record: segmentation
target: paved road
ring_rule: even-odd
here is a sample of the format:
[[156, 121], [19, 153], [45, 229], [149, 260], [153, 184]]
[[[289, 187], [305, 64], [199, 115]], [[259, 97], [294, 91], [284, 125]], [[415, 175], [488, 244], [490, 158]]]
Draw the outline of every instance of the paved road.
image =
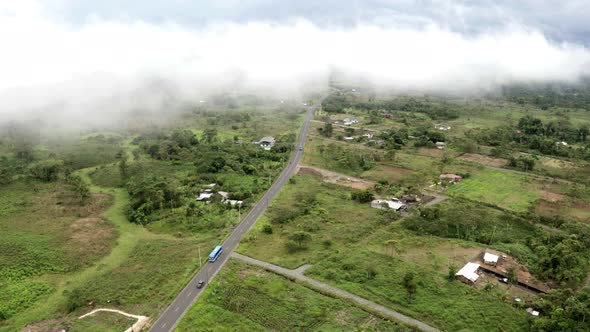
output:
[[[220, 270], [224, 266], [230, 255], [237, 247], [242, 237], [255, 223], [288, 180], [295, 171], [303, 153], [299, 148], [304, 146], [314, 111], [322, 103], [318, 101], [317, 105], [307, 108], [306, 118], [300, 133], [298, 142], [292, 155], [288, 165], [260, 200], [244, 218], [222, 245], [223, 247], [223, 252], [219, 259], [213, 263], [206, 263], [174, 300], [170, 306], [165, 310], [154, 324], [150, 330], [152, 332], [165, 332], [173, 330], [187, 311], [196, 301], [207, 285]], [[196, 286], [200, 279], [208, 282], [202, 289], [197, 289]]]
[[249, 264], [258, 266], [275, 273], [285, 276], [285, 277], [303, 282], [309, 285], [313, 288], [339, 298], [343, 298], [361, 305], [362, 307], [369, 308], [373, 311], [384, 317], [405, 323], [416, 327], [421, 330], [431, 332], [439, 332], [441, 331], [422, 322], [363, 298], [305, 276], [304, 273], [310, 266], [306, 265], [294, 270], [287, 269], [276, 265], [258, 260], [235, 253], [231, 255], [240, 260]]

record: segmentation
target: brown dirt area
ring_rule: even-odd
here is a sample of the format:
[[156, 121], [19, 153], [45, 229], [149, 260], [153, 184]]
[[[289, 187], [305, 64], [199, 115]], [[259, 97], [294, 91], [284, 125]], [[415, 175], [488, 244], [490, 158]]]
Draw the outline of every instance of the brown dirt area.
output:
[[374, 169], [363, 173], [363, 175], [369, 178], [378, 179], [384, 178], [391, 182], [398, 183], [404, 179], [415, 173], [411, 170], [399, 167], [386, 165], [379, 165]]
[[311, 175], [320, 178], [325, 182], [345, 186], [356, 189], [366, 189], [371, 188], [375, 185], [373, 182], [338, 173], [315, 167], [309, 166], [300, 166], [297, 174], [304, 175]]
[[418, 154], [420, 155], [439, 158], [443, 156], [447, 151], [446, 151], [443, 149], [435, 149], [421, 148], [418, 150]]
[[486, 166], [497, 167], [502, 167], [507, 164], [508, 161], [506, 159], [498, 158], [494, 158], [487, 156], [479, 154], [470, 153], [466, 153], [456, 159], [478, 163]]
[[565, 200], [567, 197], [568, 196], [552, 192], [546, 191], [540, 191], [541, 197], [544, 200], [550, 202], [557, 202]]
[[70, 327], [71, 323], [71, 318], [59, 318], [57, 319], [51, 319], [37, 322], [29, 325], [21, 329], [20, 332], [55, 332], [68, 331]]
[[[534, 285], [542, 289], [548, 290], [550, 288], [545, 284], [537, 279], [530, 273], [526, 267], [520, 264], [512, 257], [501, 252], [493, 250], [487, 250], [487, 252], [495, 254], [500, 256], [499, 262], [496, 264], [495, 270], [496, 270], [505, 274], [507, 273], [508, 268], [513, 267], [516, 269], [518, 280], [520, 282], [525, 282], [529, 284]], [[473, 261], [489, 269], [494, 269], [494, 267], [493, 266], [485, 265], [483, 261], [484, 250], [478, 256], [476, 260]]]
[[[447, 273], [449, 265], [454, 265], [459, 268], [468, 261], [472, 260], [481, 252], [482, 248], [472, 247], [465, 247], [451, 243], [443, 243], [435, 247], [420, 247], [408, 249], [403, 251], [398, 254], [401, 259], [408, 262], [426, 265], [434, 265], [442, 273]], [[390, 251], [386, 254], [391, 254], [391, 251]], [[392, 250], [386, 248], [385, 250]]]
[[67, 242], [74, 246], [85, 255], [90, 256], [99, 256], [103, 255], [109, 251], [113, 242], [116, 237], [116, 231], [114, 226], [101, 218], [91, 218], [93, 217], [79, 219], [73, 222], [68, 229], [69, 234]]

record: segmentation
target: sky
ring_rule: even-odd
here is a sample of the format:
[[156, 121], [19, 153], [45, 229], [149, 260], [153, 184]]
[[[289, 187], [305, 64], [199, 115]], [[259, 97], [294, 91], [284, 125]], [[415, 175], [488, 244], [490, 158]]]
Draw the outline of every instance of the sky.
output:
[[0, 68], [0, 121], [40, 115], [74, 123], [118, 121], [119, 115], [139, 108], [162, 112], [174, 100], [190, 101], [201, 100], [214, 92], [239, 89], [280, 96], [294, 96], [310, 82], [325, 82], [331, 71], [338, 70], [386, 88], [407, 90], [475, 93], [492, 90], [504, 84], [555, 81], [574, 82], [590, 74], [590, 9], [587, 0], [566, 0], [558, 2], [541, 0], [489, 0], [469, 1], [425, 0], [300, 0], [296, 1], [244, 0], [191, 1], [185, 0], [152, 1], [144, 0], [0, 0], [0, 39], [3, 43]]

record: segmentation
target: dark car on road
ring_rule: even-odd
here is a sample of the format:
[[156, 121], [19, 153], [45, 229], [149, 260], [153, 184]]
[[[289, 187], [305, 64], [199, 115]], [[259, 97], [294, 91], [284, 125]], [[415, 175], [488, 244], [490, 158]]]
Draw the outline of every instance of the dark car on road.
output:
[[197, 283], [196, 288], [201, 289], [203, 287], [204, 283], [204, 282], [205, 281], [201, 280]]

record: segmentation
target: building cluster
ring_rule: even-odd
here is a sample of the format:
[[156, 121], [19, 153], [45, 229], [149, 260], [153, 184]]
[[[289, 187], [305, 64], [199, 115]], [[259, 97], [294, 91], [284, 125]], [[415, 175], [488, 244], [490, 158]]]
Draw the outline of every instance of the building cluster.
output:
[[207, 204], [211, 202], [214, 196], [215, 195], [219, 195], [221, 204], [228, 204], [233, 207], [240, 207], [244, 204], [242, 200], [238, 200], [230, 199], [230, 192], [220, 191], [215, 192], [214, 189], [216, 186], [215, 182], [211, 184], [207, 185], [207, 188], [202, 190], [197, 198], [196, 196], [196, 201], [202, 202]]

